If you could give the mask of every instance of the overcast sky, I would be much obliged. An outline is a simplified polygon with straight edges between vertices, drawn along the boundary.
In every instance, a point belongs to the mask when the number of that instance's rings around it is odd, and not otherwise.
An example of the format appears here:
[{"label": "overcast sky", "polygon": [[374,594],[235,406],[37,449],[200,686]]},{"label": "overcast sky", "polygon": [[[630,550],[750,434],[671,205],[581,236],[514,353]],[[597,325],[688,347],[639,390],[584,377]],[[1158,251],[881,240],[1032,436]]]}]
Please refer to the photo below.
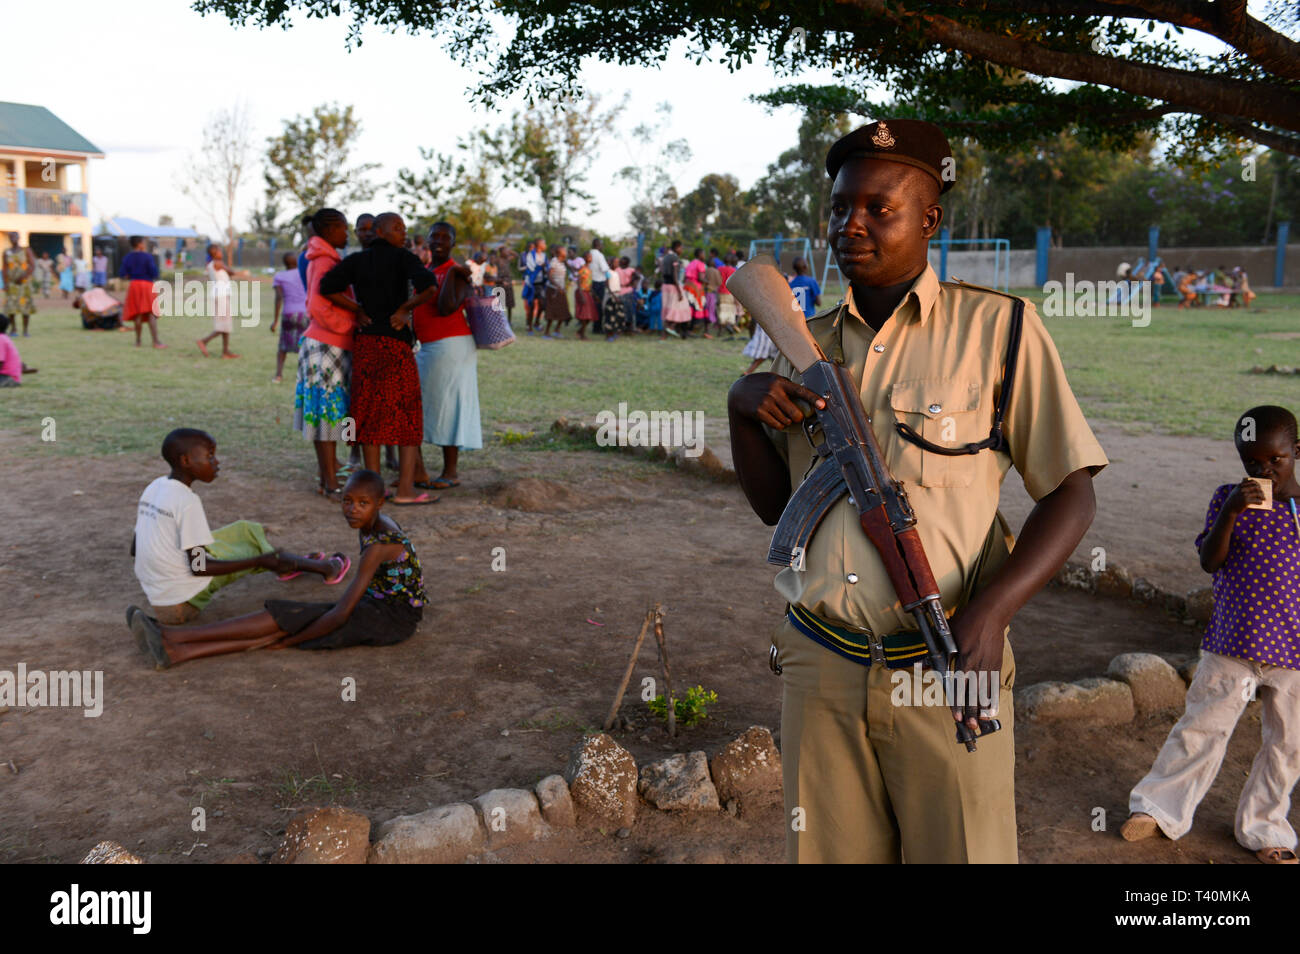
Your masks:
[{"label": "overcast sky", "polygon": [[[201,17],[178,0],[140,0],[127,4],[88,0],[66,0],[55,7],[39,4],[9,5],[5,9],[4,78],[0,99],[43,105],[100,147],[108,158],[92,162],[89,176],[92,217],[124,215],[155,224],[162,213],[205,231],[215,224],[178,189],[189,155],[197,149],[206,120],[215,109],[242,101],[250,112],[259,159],[267,137],[281,130],[281,122],[328,102],[354,105],[363,125],[354,161],[381,163],[372,180],[385,186],[400,166],[421,167],[418,146],[450,152],[458,138],[477,127],[501,124],[518,102],[507,102],[497,113],[472,106],[467,95],[477,75],[450,62],[438,39],[367,30],[361,48],[345,50],[346,21],[297,18],[292,30],[236,28],[220,16]],[[629,106],[614,137],[603,143],[587,184],[600,206],[593,216],[569,216],[613,235],[626,234],[629,197],[614,175],[622,166],[648,158],[632,154],[623,140],[641,120],[654,121],[656,104],[667,100],[674,108],[668,138],[687,138],[695,157],[679,176],[678,191],[689,191],[706,172],[731,173],[748,188],[796,137],[798,110],[769,110],[748,101],[749,95],[778,87],[782,82],[763,64],[732,74],[716,64],[696,66],[681,56],[670,56],[666,69],[618,67],[591,61],[583,65],[582,82],[612,101],[629,93]],[[248,212],[263,196],[260,166],[249,178],[236,226],[247,227]],[[524,205],[537,216],[536,197],[507,187],[500,205]],[[389,190],[383,187],[371,210],[389,205]],[[830,82],[829,73],[808,73],[800,81]]]},{"label": "overcast sky", "polygon": [[[190,153],[197,150],[205,121],[213,110],[240,100],[250,111],[259,158],[267,136],[280,131],[282,122],[328,101],[354,105],[364,125],[354,160],[382,163],[372,181],[386,184],[400,166],[421,167],[420,145],[450,152],[457,138],[475,128],[503,123],[516,101],[496,113],[472,106],[467,93],[476,83],[476,74],[454,64],[442,50],[440,39],[366,31],[361,48],[345,50],[346,21],[298,19],[291,30],[234,28],[223,17],[201,17],[176,0],[140,0],[127,4],[72,0],[53,7],[31,4],[5,8],[5,74],[0,99],[45,106],[108,154],[90,165],[91,216],[125,215],[155,224],[162,213],[172,215],[178,224],[210,228],[213,223],[177,188]],[[747,188],[766,171],[767,164],[795,143],[799,111],[791,108],[770,111],[747,100],[748,96],[780,85],[772,71],[759,65],[733,75],[718,65],[695,66],[682,57],[670,57],[668,69],[620,68],[592,61],[583,69],[583,83],[613,101],[629,92],[629,106],[618,127],[624,138],[642,120],[654,121],[656,104],[668,100],[673,106],[671,138],[687,138],[695,156],[682,174],[679,188],[686,192],[707,172],[731,172]],[[603,144],[588,181],[600,208],[594,216],[570,216],[616,236],[630,231],[625,218],[630,201],[614,173],[635,159],[623,142],[614,137]],[[263,194],[260,167],[245,191],[238,226],[247,227],[247,213]],[[524,205],[537,217],[536,198],[509,188],[501,196],[502,205]],[[385,187],[372,208],[389,204]],[[90,62],[74,66],[83,52]]]}]

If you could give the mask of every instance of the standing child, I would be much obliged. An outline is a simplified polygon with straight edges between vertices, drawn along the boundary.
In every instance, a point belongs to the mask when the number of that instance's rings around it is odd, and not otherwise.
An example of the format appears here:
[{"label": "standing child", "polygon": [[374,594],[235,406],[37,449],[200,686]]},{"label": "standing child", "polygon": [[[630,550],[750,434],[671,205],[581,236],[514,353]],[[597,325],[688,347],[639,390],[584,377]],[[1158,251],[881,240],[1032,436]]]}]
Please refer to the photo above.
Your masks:
[{"label": "standing child", "polygon": [[124,310],[124,318],[135,325],[135,345],[141,347],[142,324],[147,321],[152,339],[153,347],[159,349],[167,347],[159,339],[155,306],[154,282],[159,278],[156,257],[145,250],[146,240],[142,237],[134,236],[128,241],[132,251],[125,256],[119,270],[119,277],[130,280]]},{"label": "standing child", "polygon": [[105,286],[107,281],[108,259],[100,248],[93,257],[92,262],[92,284],[101,287]]},{"label": "standing child", "polygon": [[66,300],[75,291],[75,275],[72,257],[66,253],[60,253],[57,260],[58,264],[60,298]]},{"label": "standing child", "polygon": [[[399,476],[394,505],[434,504],[438,497],[415,492],[414,481],[423,428],[420,381],[413,353],[412,310],[435,295],[437,283],[412,252],[405,249],[406,229],[401,216],[387,211],[374,220],[375,239],[364,251],[348,256],[322,279],[319,292],[338,306],[355,312],[358,324],[353,345],[351,407],[356,429],[356,441],[362,445],[366,468],[378,472],[381,446],[391,444],[399,447]],[[350,287],[355,292],[356,301],[345,294]],[[417,294],[407,297],[413,285]]]},{"label": "standing child", "polygon": [[169,625],[144,613],[139,607],[129,607],[126,618],[141,648],[151,656],[158,670],[198,658],[262,648],[334,649],[360,645],[385,646],[403,642],[416,632],[426,600],[420,562],[406,533],[381,511],[385,499],[383,478],[373,471],[363,470],[352,475],[344,489],[342,511],[347,524],[358,531],[360,552],[358,573],[337,602],[304,602],[274,599],[265,601],[263,611],[220,622],[194,626]]},{"label": "standing child", "polygon": [[[543,337],[559,339],[561,335],[557,328],[571,320],[571,315],[567,295],[567,249],[562,246],[557,248],[547,269],[547,279],[545,291],[545,307],[546,323]],[[553,334],[551,330],[553,323],[557,329]]]},{"label": "standing child", "polygon": [[327,583],[341,582],[351,564],[341,553],[327,559],[322,552],[303,557],[277,551],[269,542],[261,524],[244,520],[210,531],[202,502],[192,489],[193,481],[211,483],[219,472],[215,440],[202,430],[182,428],[171,431],[162,444],[162,456],[172,470],[152,482],[140,497],[131,549],[135,573],[157,619],[176,625],[196,618],[218,590],[246,574],[275,569],[283,581],[305,572],[319,573]]},{"label": "standing child", "polygon": [[287,353],[297,353],[300,338],[307,328],[308,324],[306,291],[296,266],[296,256],[292,253],[286,253],[283,257],[284,270],[277,272],[272,281],[274,296],[274,315],[270,330],[274,335],[277,323],[282,323],[277,352],[276,369],[272,382],[281,384],[283,367]]},{"label": "standing child", "polygon": [[599,316],[594,291],[591,267],[581,256],[574,261],[577,268],[574,301],[574,311],[577,324],[577,339],[586,341],[586,330]]},{"label": "standing child", "polygon": [[229,349],[229,341],[233,328],[233,312],[231,276],[246,279],[251,277],[247,271],[233,271],[224,260],[224,250],[218,244],[210,244],[207,249],[209,260],[205,269],[208,283],[208,300],[212,308],[213,330],[209,335],[197,340],[197,344],[204,357],[208,356],[206,344],[219,335],[222,340],[222,359],[235,359],[241,357]]},{"label": "standing child", "polygon": [[809,273],[810,269],[807,262],[801,257],[796,257],[792,264],[794,276],[789,279],[789,283],[804,312],[805,318],[811,318],[816,314],[816,310],[821,304],[821,290],[819,284]]},{"label": "standing child", "polygon": [[1248,476],[1242,483],[1220,485],[1211,499],[1204,529],[1196,540],[1203,569],[1213,574],[1214,610],[1201,644],[1201,657],[1186,697],[1186,711],[1171,731],[1152,768],[1130,794],[1130,816],[1120,833],[1129,842],[1162,833],[1178,840],[1190,829],[1195,809],[1215,779],[1236,722],[1258,689],[1262,705],[1262,743],[1239,798],[1234,827],[1237,841],[1267,864],[1297,864],[1297,834],[1287,820],[1291,792],[1300,776],[1300,513],[1297,506],[1300,490],[1294,469],[1300,452],[1295,415],[1280,406],[1258,406],[1247,411],[1237,422],[1233,439]]},{"label": "standing child", "polygon": [[350,405],[351,374],[355,321],[354,309],[341,307],[319,292],[319,286],[324,276],[341,261],[339,250],[347,244],[348,224],[341,211],[326,207],[315,214],[306,251],[309,324],[300,341],[294,403],[294,428],[314,443],[318,463],[319,493],[328,497],[342,492],[337,480],[336,441],[354,439],[347,425]]}]

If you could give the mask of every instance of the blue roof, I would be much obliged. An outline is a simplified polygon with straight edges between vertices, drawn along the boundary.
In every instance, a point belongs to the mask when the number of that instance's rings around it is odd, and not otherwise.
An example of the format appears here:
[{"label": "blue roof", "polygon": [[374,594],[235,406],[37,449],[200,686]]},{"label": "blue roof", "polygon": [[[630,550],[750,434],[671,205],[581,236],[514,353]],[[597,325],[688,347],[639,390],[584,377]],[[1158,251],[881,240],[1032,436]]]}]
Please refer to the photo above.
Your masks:
[{"label": "blue roof", "polygon": [[150,225],[135,219],[124,217],[116,217],[100,225],[95,234],[117,236],[139,236],[149,238],[199,238],[200,234],[192,229],[169,226]]},{"label": "blue roof", "polygon": [[84,154],[102,157],[105,153],[43,106],[5,102],[0,102],[0,148],[7,147],[23,149],[44,149]]}]

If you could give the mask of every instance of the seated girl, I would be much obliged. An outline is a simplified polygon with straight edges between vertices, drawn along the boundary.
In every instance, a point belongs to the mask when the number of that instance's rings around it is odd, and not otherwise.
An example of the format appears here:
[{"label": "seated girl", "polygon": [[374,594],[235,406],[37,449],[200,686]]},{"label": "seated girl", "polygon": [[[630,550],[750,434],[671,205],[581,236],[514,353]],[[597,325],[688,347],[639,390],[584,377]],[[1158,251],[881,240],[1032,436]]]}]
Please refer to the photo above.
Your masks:
[{"label": "seated girl", "polygon": [[158,670],[201,657],[265,648],[330,649],[361,645],[391,645],[408,639],[416,631],[426,599],[419,560],[409,539],[395,522],[381,513],[385,492],[383,477],[370,470],[356,471],[342,491],[342,511],[346,522],[359,531],[360,556],[358,573],[337,603],[267,600],[262,611],[221,622],[192,626],[164,626],[136,606],[127,611],[128,622],[141,650],[151,656]]}]

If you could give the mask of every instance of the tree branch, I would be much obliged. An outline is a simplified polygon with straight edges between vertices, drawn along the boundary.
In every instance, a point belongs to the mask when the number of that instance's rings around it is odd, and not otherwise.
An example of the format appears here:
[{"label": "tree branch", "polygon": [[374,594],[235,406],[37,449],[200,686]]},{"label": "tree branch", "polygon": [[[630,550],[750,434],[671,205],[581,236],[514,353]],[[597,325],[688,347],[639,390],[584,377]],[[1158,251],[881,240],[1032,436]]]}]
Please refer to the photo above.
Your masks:
[{"label": "tree branch", "polygon": [[1300,156],[1300,137],[1290,137],[1264,129],[1235,117],[1222,114],[1206,114],[1206,118],[1211,119],[1247,139],[1274,150],[1296,156]]},{"label": "tree branch", "polygon": [[1094,54],[1068,53],[969,26],[940,15],[887,6],[887,0],[836,0],[840,4],[852,6],[902,26],[916,26],[927,40],[966,52],[988,61],[1034,74],[1111,87],[1183,107],[1185,111],[1198,114],[1213,112],[1252,118],[1277,127],[1300,132],[1300,96],[1281,86],[1206,76],[1197,72],[1147,65]]}]

